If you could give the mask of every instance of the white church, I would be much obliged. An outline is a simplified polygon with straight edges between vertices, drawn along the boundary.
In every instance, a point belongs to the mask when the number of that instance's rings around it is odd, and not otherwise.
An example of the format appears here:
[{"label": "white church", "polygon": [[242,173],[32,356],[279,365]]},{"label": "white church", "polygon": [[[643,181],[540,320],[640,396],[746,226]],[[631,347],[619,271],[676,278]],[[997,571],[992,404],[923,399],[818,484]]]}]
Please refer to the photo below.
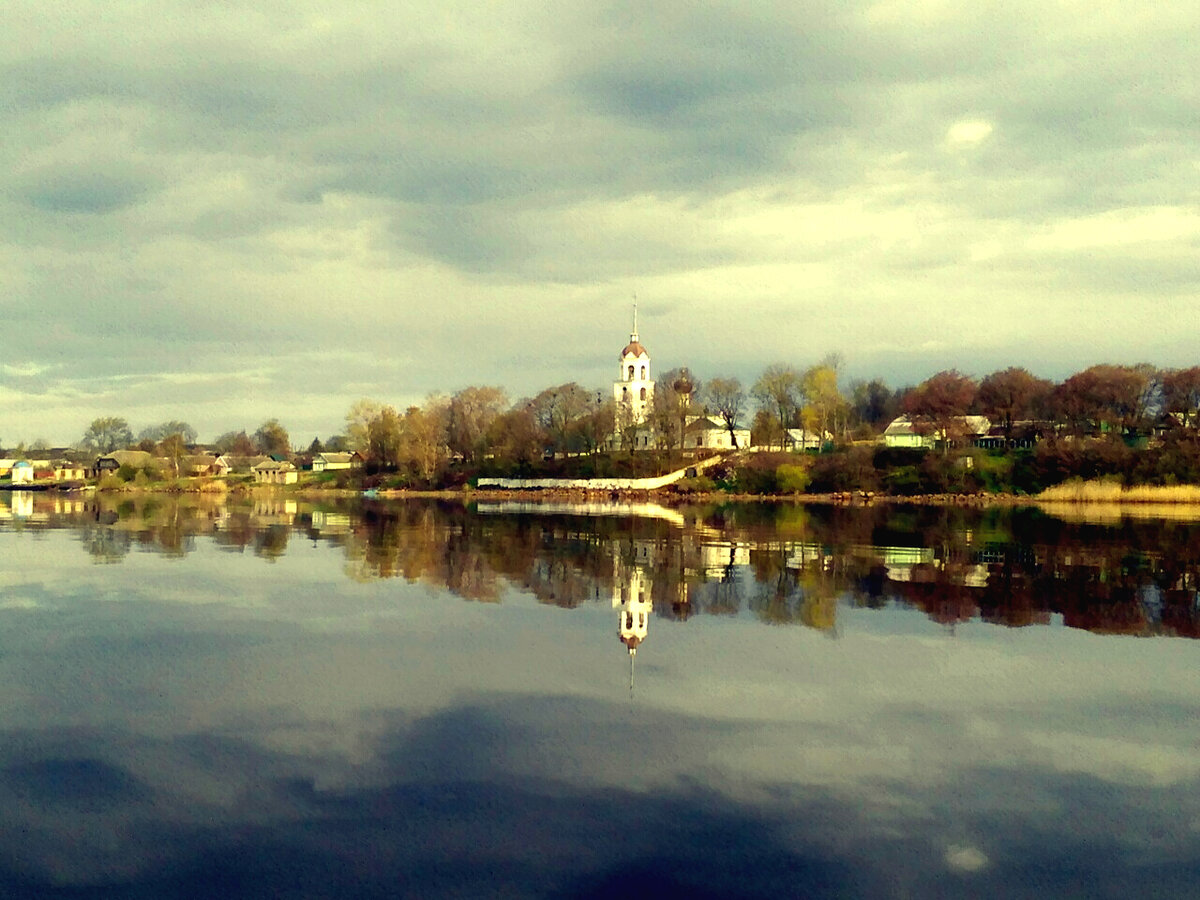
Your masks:
[{"label": "white church", "polygon": [[647,425],[653,405],[655,384],[651,376],[649,353],[640,342],[637,325],[637,312],[635,303],[633,328],[627,344],[620,354],[618,378],[613,382],[613,395],[616,412],[613,440],[615,445],[620,446],[622,432],[627,428],[636,428],[633,441],[634,449],[647,449],[654,445],[653,431]]},{"label": "white church", "polygon": [[[613,449],[622,447],[622,435],[626,428],[633,428],[632,449],[641,450],[654,448],[657,438],[652,427],[648,424],[653,407],[655,383],[651,376],[651,362],[649,353],[640,340],[637,324],[637,308],[634,304],[633,325],[628,342],[620,354],[618,378],[613,382],[613,395],[616,411],[613,435],[610,442]],[[733,438],[720,419],[702,415],[688,415],[682,438],[682,450],[718,450],[733,449],[735,436],[738,448],[747,448],[750,444],[750,429],[735,429]]]}]

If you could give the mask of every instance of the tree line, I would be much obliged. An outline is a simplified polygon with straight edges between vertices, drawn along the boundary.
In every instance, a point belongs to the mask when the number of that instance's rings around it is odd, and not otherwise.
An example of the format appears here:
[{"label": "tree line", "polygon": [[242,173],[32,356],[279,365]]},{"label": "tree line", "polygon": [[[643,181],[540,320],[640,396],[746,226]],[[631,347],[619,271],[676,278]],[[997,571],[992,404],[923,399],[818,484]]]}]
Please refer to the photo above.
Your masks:
[{"label": "tree line", "polygon": [[[638,432],[653,434],[654,449],[669,456],[681,447],[690,416],[706,415],[724,427],[736,443],[748,428],[752,444],[785,448],[788,430],[800,428],[840,444],[873,438],[901,413],[910,416],[917,431],[952,441],[963,416],[986,415],[1005,437],[1108,434],[1126,439],[1147,433],[1154,424],[1183,429],[1195,428],[1200,404],[1200,368],[1160,369],[1150,365],[1096,364],[1057,383],[1012,366],[977,380],[955,370],[942,371],[915,385],[893,389],[879,379],[854,381],[843,387],[843,359],[834,354],[805,369],[780,362],[766,366],[755,381],[746,386],[735,376],[716,376],[703,383],[687,366],[659,375],[648,422],[637,423],[605,392],[568,381],[514,401],[498,386],[468,386],[451,395],[436,395],[402,410],[377,400],[359,399],[346,414],[344,431],[307,445],[308,452],[359,450],[375,469],[393,473],[409,484],[440,483],[449,468],[518,472],[544,470],[547,461],[570,456],[597,470],[612,465],[610,449],[632,451]],[[177,459],[198,439],[195,429],[182,420],[159,423],[134,434],[123,417],[102,417],[91,422],[79,445],[98,454],[133,447]],[[226,431],[210,445],[215,451],[242,455],[291,453],[290,434],[277,419],[269,419],[253,431]]]}]

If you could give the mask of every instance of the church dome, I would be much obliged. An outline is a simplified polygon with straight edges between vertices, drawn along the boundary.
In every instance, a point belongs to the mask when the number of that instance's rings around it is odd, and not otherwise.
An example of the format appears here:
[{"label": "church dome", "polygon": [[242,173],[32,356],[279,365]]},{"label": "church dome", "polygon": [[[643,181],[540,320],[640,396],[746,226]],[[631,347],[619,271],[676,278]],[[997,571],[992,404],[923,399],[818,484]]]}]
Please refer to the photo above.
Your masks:
[{"label": "church dome", "polygon": [[640,342],[636,340],[631,340],[624,349],[621,354],[622,359],[630,356],[637,357],[648,356],[648,352]]}]

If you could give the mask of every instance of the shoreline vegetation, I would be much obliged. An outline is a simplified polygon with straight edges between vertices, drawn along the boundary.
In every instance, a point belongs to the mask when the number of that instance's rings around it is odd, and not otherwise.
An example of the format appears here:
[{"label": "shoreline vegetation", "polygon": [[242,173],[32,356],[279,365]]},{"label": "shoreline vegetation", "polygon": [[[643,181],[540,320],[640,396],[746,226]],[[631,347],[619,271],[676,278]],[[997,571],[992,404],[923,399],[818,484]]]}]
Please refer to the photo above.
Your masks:
[{"label": "shoreline vegetation", "polygon": [[278,419],[268,419],[253,433],[230,431],[202,444],[189,423],[171,420],[134,432],[120,416],[97,417],[73,447],[19,446],[0,462],[0,489],[7,465],[25,481],[100,475],[97,490],[251,491],[255,482],[284,483],[284,490],[393,496],[482,497],[479,487],[532,488],[531,479],[551,483],[523,496],[549,496],[565,478],[591,502],[610,494],[634,499],[652,488],[659,503],[686,497],[711,501],[764,499],[835,503],[889,502],[978,504],[1053,503],[1185,506],[1200,503],[1200,366],[1183,369],[1099,364],[1054,383],[1015,367],[976,379],[953,370],[939,372],[918,385],[894,390],[878,380],[839,386],[839,358],[829,358],[803,371],[784,364],[770,364],[751,387],[720,376],[702,384],[686,367],[662,372],[643,410],[571,381],[514,402],[500,386],[471,386],[402,410],[365,398],[349,407],[343,432],[306,445],[295,443]]},{"label": "shoreline vegetation", "polygon": [[669,487],[654,489],[592,489],[581,487],[504,489],[498,488],[475,488],[468,483],[457,487],[429,488],[362,488],[344,484],[307,482],[290,485],[259,484],[242,480],[231,484],[216,476],[165,481],[119,482],[111,479],[99,485],[36,484],[5,487],[9,490],[25,489],[113,494],[191,494],[223,499],[264,495],[290,495],[311,500],[368,496],[388,500],[429,499],[460,502],[543,501],[591,503],[605,500],[655,502],[665,505],[691,503],[766,502],[804,504],[850,505],[893,504],[920,505],[997,506],[1034,505],[1051,509],[1069,509],[1075,507],[1130,509],[1173,518],[1186,511],[1200,519],[1200,484],[1126,486],[1109,479],[1073,479],[1034,494],[1003,492],[891,494],[862,491],[844,491],[817,493],[785,492],[761,493]]}]

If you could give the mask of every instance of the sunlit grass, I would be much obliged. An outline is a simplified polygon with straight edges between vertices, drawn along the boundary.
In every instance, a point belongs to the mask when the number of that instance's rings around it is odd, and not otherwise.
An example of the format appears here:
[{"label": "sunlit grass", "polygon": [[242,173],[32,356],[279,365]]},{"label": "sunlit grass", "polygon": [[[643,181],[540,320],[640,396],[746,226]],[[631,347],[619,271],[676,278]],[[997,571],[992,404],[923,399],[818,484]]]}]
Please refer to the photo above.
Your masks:
[{"label": "sunlit grass", "polygon": [[1047,489],[1038,495],[1037,499],[1046,501],[1128,503],[1189,503],[1200,504],[1200,485],[1145,485],[1126,487],[1116,482],[1105,480],[1072,480]]},{"label": "sunlit grass", "polygon": [[1102,519],[1115,521],[1123,516],[1133,515],[1149,517],[1194,520],[1200,519],[1200,485],[1146,485],[1127,487],[1113,481],[1101,480],[1086,481],[1073,480],[1050,488],[1037,495],[1036,500],[1059,516],[1068,512],[1067,518],[1076,518],[1068,514],[1071,508],[1080,504],[1079,512],[1089,521]]}]

